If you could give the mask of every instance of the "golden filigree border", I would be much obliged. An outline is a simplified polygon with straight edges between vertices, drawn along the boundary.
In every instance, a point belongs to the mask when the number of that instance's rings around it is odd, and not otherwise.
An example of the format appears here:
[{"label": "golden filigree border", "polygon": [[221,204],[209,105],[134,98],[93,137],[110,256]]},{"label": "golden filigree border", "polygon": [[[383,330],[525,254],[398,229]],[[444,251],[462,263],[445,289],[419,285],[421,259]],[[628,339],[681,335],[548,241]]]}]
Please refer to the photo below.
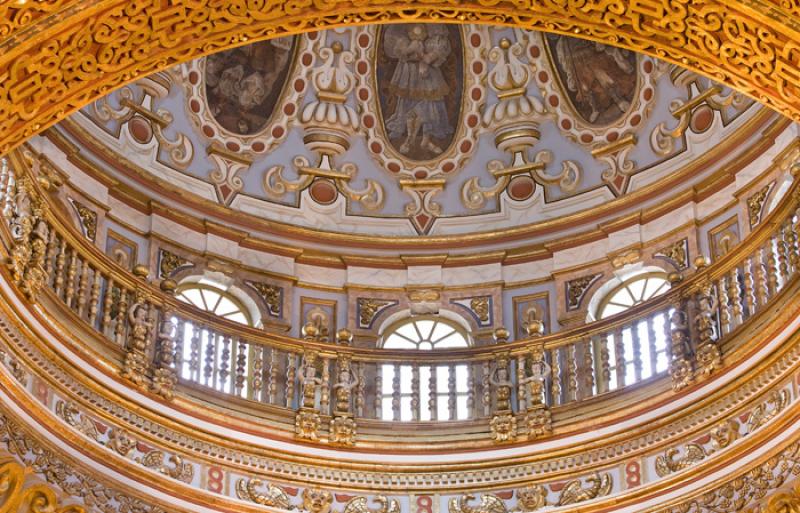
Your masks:
[{"label": "golden filigree border", "polygon": [[676,63],[709,76],[759,100],[794,119],[800,119],[800,22],[782,3],[706,0],[689,4],[676,0],[657,2],[630,2],[542,0],[533,3],[519,0],[300,0],[264,3],[199,1],[185,2],[102,0],[78,3],[55,0],[42,9],[22,3],[2,7],[0,39],[0,153],[4,153],[108,91],[146,75],[213,52],[264,39],[329,27],[398,21],[477,22],[504,24],[577,36],[623,47]]}]

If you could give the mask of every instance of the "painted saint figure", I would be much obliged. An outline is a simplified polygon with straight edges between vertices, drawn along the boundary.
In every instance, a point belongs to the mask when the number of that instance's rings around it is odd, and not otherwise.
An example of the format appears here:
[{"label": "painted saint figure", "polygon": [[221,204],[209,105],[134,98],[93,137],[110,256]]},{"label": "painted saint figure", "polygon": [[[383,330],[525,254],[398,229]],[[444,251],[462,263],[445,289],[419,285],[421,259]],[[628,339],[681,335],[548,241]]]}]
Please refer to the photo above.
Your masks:
[{"label": "painted saint figure", "polygon": [[270,41],[262,42],[211,55],[207,58],[205,66],[206,92],[212,114],[219,124],[234,133],[243,134],[252,134],[263,128],[272,113],[288,71],[294,38],[279,38]]},{"label": "painted saint figure", "polygon": [[396,98],[395,110],[386,122],[386,128],[390,139],[400,141],[399,152],[407,156],[423,153],[438,155],[444,151],[435,141],[449,139],[455,130],[448,118],[446,98],[452,91],[445,79],[441,68],[452,52],[447,26],[441,25],[408,24],[388,26],[385,32],[383,46],[386,56],[397,61],[387,91]]},{"label": "painted saint figure", "polygon": [[635,95],[637,85],[636,58],[632,52],[594,42],[563,36],[548,36],[561,78],[574,107],[583,118],[590,123],[604,125],[613,123],[628,111]]}]

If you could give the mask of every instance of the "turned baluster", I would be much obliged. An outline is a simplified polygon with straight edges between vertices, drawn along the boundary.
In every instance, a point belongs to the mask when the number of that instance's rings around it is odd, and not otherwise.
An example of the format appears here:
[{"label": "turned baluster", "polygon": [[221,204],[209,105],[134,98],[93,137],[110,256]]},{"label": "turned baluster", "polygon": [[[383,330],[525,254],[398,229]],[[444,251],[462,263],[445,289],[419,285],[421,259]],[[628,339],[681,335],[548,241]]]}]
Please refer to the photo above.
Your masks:
[{"label": "turned baluster", "polygon": [[630,327],[632,339],[634,374],[634,382],[638,382],[641,381],[643,372],[643,365],[641,351],[641,343],[639,333],[639,326],[638,322],[634,322]]},{"label": "turned baluster", "polygon": [[622,328],[617,328],[613,333],[614,344],[615,362],[616,388],[623,388],[626,384],[625,352],[624,339],[624,334]]},{"label": "turned baluster", "polygon": [[578,396],[578,375],[577,349],[575,343],[571,343],[566,346],[567,384],[567,402],[576,401]]},{"label": "turned baluster", "polygon": [[429,394],[428,407],[430,415],[430,420],[434,421],[438,419],[437,396],[437,369],[434,365],[430,367],[429,386]]},{"label": "turned baluster", "polygon": [[731,325],[731,330],[742,323],[743,317],[743,310],[742,299],[740,290],[739,275],[739,267],[735,267],[731,269],[728,279],[728,296],[731,309],[731,315],[730,319]]},{"label": "turned baluster", "polygon": [[260,401],[264,400],[263,396],[264,374],[264,357],[265,347],[258,345],[250,344],[250,357],[251,365],[249,385],[248,397],[255,401]]},{"label": "turned baluster", "polygon": [[517,379],[517,397],[518,411],[524,411],[527,407],[527,397],[526,384],[520,379],[526,375],[526,371],[525,367],[526,363],[526,355],[519,355],[515,357],[517,365],[517,369],[516,373]]},{"label": "turned baluster", "polygon": [[235,389],[235,394],[242,397],[242,393],[246,379],[247,351],[248,350],[247,345],[242,338],[239,338],[236,354],[236,364],[234,385]]},{"label": "turned baluster", "polygon": [[198,324],[194,323],[192,325],[193,331],[190,343],[190,353],[189,368],[191,377],[190,379],[200,384],[200,359],[202,344],[202,329]]},{"label": "turned baluster", "polygon": [[294,409],[295,385],[297,369],[297,356],[293,353],[287,353],[287,372],[286,391],[285,395],[287,407]]},{"label": "turned baluster", "polygon": [[392,392],[391,407],[392,405],[392,418],[396,421],[400,420],[400,414],[401,392],[400,388],[401,384],[400,377],[400,365],[396,362],[393,367]]},{"label": "turned baluster", "polygon": [[320,388],[320,412],[324,414],[329,414],[330,398],[330,359],[326,356],[322,356],[322,380]]},{"label": "turned baluster", "polygon": [[610,380],[611,376],[610,367],[610,359],[609,342],[607,333],[604,332],[599,335],[598,344],[599,342],[599,352],[600,368],[598,377],[599,377],[597,386],[598,390],[598,394],[610,391]]},{"label": "turned baluster", "polygon": [[768,298],[772,298],[777,293],[779,280],[776,254],[778,243],[777,238],[774,234],[768,241],[763,251],[766,251],[766,273]]},{"label": "turned baluster", "polygon": [[581,386],[583,390],[582,398],[591,397],[594,393],[595,386],[594,367],[594,359],[593,342],[591,338],[587,338],[582,342],[583,352],[583,356],[582,369],[580,370],[581,378]]},{"label": "turned baluster", "polygon": [[83,318],[85,313],[87,300],[89,275],[90,275],[90,269],[87,262],[84,259],[81,263],[80,276],[77,294],[77,313],[79,317]]},{"label": "turned baluster", "polygon": [[[672,381],[672,387],[675,392],[691,383],[694,378],[694,369],[690,359],[691,355],[689,323],[685,298],[678,296],[675,300],[669,322],[670,330],[670,365],[669,370]],[[674,288],[681,279],[680,275],[673,273],[668,278]]]},{"label": "turned baluster", "polygon": [[102,274],[97,269],[93,269],[93,281],[90,294],[89,303],[89,312],[88,323],[94,328],[96,328],[97,318],[99,307]]},{"label": "turned baluster", "polygon": [[561,375],[561,368],[559,355],[560,351],[560,348],[553,348],[551,351],[551,391],[553,398],[554,404],[557,405],[563,404],[562,396]]},{"label": "turned baluster", "polygon": [[743,272],[744,292],[743,296],[744,304],[744,314],[743,318],[752,316],[755,310],[755,303],[754,278],[752,270],[753,268],[753,259],[751,256],[746,258],[743,268]]},{"label": "turned baluster", "polygon": [[75,282],[77,273],[78,255],[76,248],[71,248],[69,265],[67,271],[65,295],[65,303],[68,308],[72,308],[76,290],[75,289]]},{"label": "turned baluster", "polygon": [[783,289],[791,278],[789,263],[791,230],[789,230],[788,223],[784,222],[781,226],[779,231],[779,235],[777,239],[778,265],[780,276],[780,288]]},{"label": "turned baluster", "polygon": [[475,374],[477,366],[476,364],[472,364],[467,367],[468,372],[467,387],[467,397],[466,406],[468,414],[468,418],[476,418],[480,416],[476,409],[475,388],[476,384],[475,379]]},{"label": "turned baluster", "polygon": [[482,392],[482,399],[483,415],[488,417],[491,413],[491,400],[490,377],[490,360],[485,360],[482,364],[482,378],[481,382]]},{"label": "turned baluster", "polygon": [[754,307],[753,314],[760,307],[766,304],[768,297],[768,283],[766,267],[766,258],[764,254],[764,247],[756,248],[755,255],[755,293],[756,301]]},{"label": "turned baluster", "polygon": [[125,342],[126,322],[128,307],[128,299],[129,295],[127,289],[118,286],[119,295],[119,299],[117,303],[117,315],[115,320],[114,333],[116,343],[123,346]]},{"label": "turned baluster", "polygon": [[365,367],[365,362],[358,362],[357,367],[357,375],[358,383],[356,387],[356,392],[355,405],[356,415],[360,417],[364,415],[364,409],[366,401],[366,396],[365,398],[366,390]]},{"label": "turned baluster", "polygon": [[792,215],[786,222],[786,229],[788,233],[786,238],[788,245],[788,255],[790,267],[792,272],[795,273],[800,269],[800,237],[798,237],[798,229],[800,229],[800,217],[798,217],[798,224],[794,224]]},{"label": "turned baluster", "polygon": [[51,230],[48,242],[45,261],[45,266],[47,281],[54,290],[55,287],[56,273],[55,262],[59,248],[59,238],[55,230]]},{"label": "turned baluster", "polygon": [[448,408],[450,420],[457,420],[456,390],[456,372],[454,363],[448,366]]},{"label": "turned baluster", "polygon": [[375,414],[375,419],[383,419],[382,411],[383,395],[383,365],[378,364],[376,367],[376,384],[374,401],[373,406]]},{"label": "turned baluster", "polygon": [[175,317],[176,325],[174,359],[174,366],[177,379],[178,378],[184,378],[184,364],[185,360],[184,355],[184,350],[186,331],[187,321]]},{"label": "turned baluster", "polygon": [[657,374],[657,357],[656,336],[654,324],[654,317],[661,314],[649,314],[646,319],[647,336],[648,338],[647,344],[649,349],[649,354],[651,375]]},{"label": "turned baluster", "polygon": [[717,288],[719,296],[719,311],[720,329],[723,334],[729,333],[731,329],[731,306],[728,294],[728,284],[729,276],[722,276],[717,282]]},{"label": "turned baluster", "polygon": [[208,335],[205,348],[204,375],[205,385],[209,387],[214,387],[215,381],[215,376],[214,374],[217,350],[217,340],[219,335],[215,332],[208,330]]},{"label": "turned baluster", "polygon": [[278,385],[277,383],[280,370],[280,363],[279,350],[275,348],[271,348],[270,353],[270,368],[268,377],[267,394],[267,402],[270,404],[277,404],[277,395]]},{"label": "turned baluster", "polygon": [[54,288],[56,296],[61,298],[64,286],[64,269],[66,261],[66,250],[67,244],[65,239],[60,238],[59,248],[58,253],[56,258],[55,271]]},{"label": "turned baluster", "polygon": [[103,314],[100,331],[106,336],[113,339],[111,328],[111,323],[112,319],[111,312],[114,299],[114,293],[113,293],[115,285],[113,279],[109,277],[106,283],[106,287],[104,292],[103,305]]},{"label": "turned baluster", "polygon": [[222,342],[222,349],[217,369],[218,380],[215,384],[215,388],[221,391],[225,391],[229,375],[230,375],[229,366],[231,355],[231,337],[226,334],[224,335],[220,335]]},{"label": "turned baluster", "polygon": [[420,373],[419,364],[415,362],[412,366],[412,376],[411,387],[412,393],[411,404],[412,420],[416,421],[420,420],[420,408],[421,404],[420,393]]}]

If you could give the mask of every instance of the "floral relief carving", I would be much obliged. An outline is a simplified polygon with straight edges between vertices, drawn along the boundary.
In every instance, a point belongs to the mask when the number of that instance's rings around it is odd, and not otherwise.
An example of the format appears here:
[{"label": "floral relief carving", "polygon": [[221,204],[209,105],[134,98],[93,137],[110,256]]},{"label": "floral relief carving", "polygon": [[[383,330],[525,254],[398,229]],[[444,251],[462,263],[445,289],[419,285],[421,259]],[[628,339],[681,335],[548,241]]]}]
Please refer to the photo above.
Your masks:
[{"label": "floral relief carving", "polygon": [[687,269],[689,265],[688,238],[685,238],[674,242],[667,246],[656,251],[653,256],[664,258],[671,262],[679,271]]},{"label": "floral relief carving", "polygon": [[602,277],[602,273],[585,276],[571,280],[566,283],[566,294],[567,310],[570,311],[579,309],[583,298],[586,293],[596,281]]},{"label": "floral relief carving", "polygon": [[257,282],[247,281],[246,283],[255,290],[267,306],[267,310],[270,316],[277,317],[282,317],[283,288],[274,285],[261,282]]},{"label": "floral relief carving", "polygon": [[771,183],[764,186],[746,200],[749,222],[751,228],[757,226],[761,221],[765,201],[771,189],[773,184]]},{"label": "floral relief carving", "polygon": [[397,301],[391,300],[384,300],[373,298],[358,298],[357,303],[358,319],[359,327],[367,329],[371,327],[374,320],[383,310],[397,304]]},{"label": "floral relief carving", "polygon": [[72,204],[76,211],[80,220],[82,229],[85,236],[91,241],[95,241],[97,230],[97,214],[81,203],[73,199],[70,199],[70,203]]},{"label": "floral relief carving", "polygon": [[185,258],[179,256],[173,252],[163,249],[159,249],[159,278],[168,278],[177,270],[184,267],[188,267],[193,265],[192,262]]}]

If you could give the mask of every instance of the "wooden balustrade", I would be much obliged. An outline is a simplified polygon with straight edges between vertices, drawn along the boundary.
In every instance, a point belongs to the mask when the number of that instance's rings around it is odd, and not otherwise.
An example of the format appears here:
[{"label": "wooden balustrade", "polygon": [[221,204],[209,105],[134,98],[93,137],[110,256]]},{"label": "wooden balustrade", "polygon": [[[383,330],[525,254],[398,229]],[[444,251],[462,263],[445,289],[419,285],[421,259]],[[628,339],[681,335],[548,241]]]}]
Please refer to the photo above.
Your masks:
[{"label": "wooden balustrade", "polygon": [[[142,269],[133,275],[117,266],[46,207],[44,195],[31,179],[18,177],[4,160],[0,169],[0,205],[6,225],[2,234],[12,261],[10,274],[24,292],[42,289],[101,337],[126,351],[124,374],[137,384],[149,387],[168,398],[177,384],[205,388],[254,402],[293,410],[304,409],[303,423],[341,418],[336,430],[358,417],[386,421],[455,421],[491,418],[496,439],[506,440],[527,433],[530,438],[549,429],[550,409],[605,394],[657,376],[671,375],[676,390],[716,370],[724,358],[720,345],[724,338],[771,303],[800,271],[800,226],[795,189],[749,238],[712,266],[703,260],[696,261],[698,269],[689,279],[671,275],[672,289],[664,295],[608,319],[546,337],[534,332],[527,340],[507,342],[507,333],[498,335],[496,345],[447,351],[407,351],[354,348],[277,336],[217,318],[174,299],[174,283],[164,280],[160,290],[150,285]],[[516,414],[515,424],[505,422]]]}]

